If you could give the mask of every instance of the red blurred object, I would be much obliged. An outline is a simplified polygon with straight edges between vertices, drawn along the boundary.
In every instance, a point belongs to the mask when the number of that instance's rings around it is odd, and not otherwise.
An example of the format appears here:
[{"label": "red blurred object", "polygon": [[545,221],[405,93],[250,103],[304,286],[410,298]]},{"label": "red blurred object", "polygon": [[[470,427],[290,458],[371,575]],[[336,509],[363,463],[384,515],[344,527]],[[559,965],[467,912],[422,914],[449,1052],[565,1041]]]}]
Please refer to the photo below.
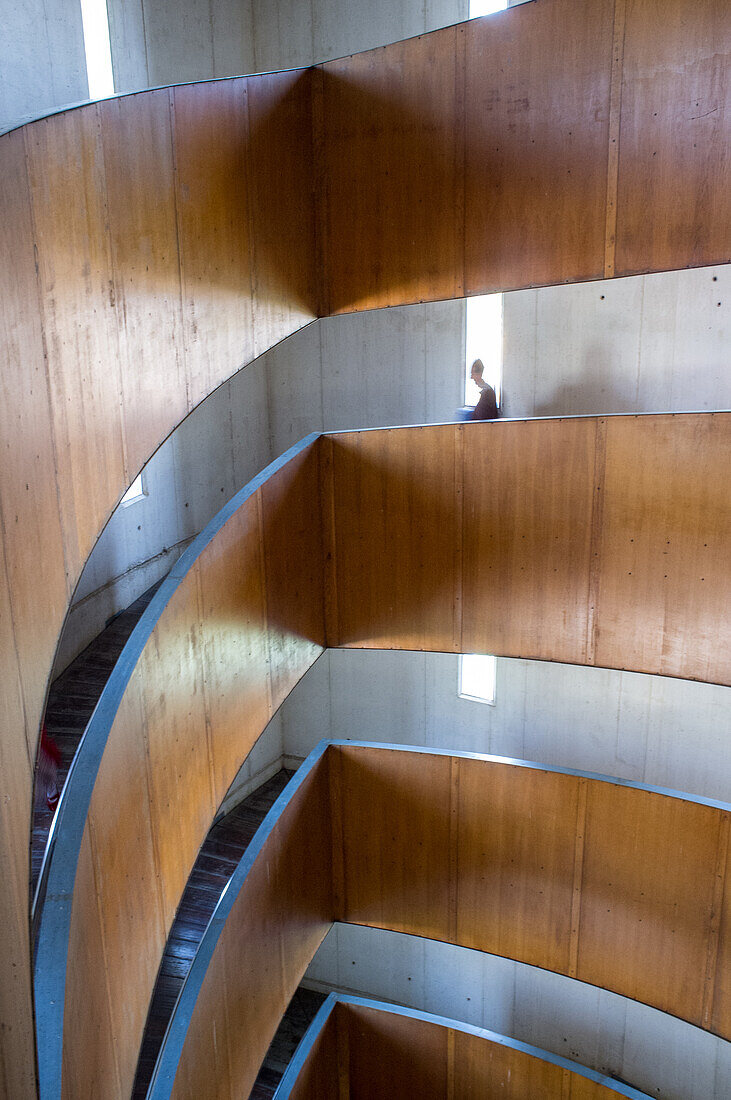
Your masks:
[{"label": "red blurred object", "polygon": [[57,780],[58,770],[61,760],[61,753],[55,742],[48,734],[44,723],[41,729],[41,737],[38,755],[36,789],[36,807],[40,809],[43,799],[49,810],[55,812],[59,799],[60,794]]}]

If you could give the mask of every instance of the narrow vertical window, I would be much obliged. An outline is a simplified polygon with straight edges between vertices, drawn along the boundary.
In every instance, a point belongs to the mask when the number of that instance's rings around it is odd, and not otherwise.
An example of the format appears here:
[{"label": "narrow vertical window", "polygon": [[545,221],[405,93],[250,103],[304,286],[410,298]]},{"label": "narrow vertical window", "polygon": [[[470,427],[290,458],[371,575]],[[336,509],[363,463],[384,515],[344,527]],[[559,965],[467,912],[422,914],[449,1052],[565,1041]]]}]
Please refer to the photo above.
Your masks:
[{"label": "narrow vertical window", "polygon": [[502,405],[501,395],[503,358],[503,294],[493,294],[467,298],[466,303],[465,377],[465,405],[476,406],[481,392],[471,377],[471,368],[475,360],[481,360],[484,368],[483,379],[494,389],[498,407]]},{"label": "narrow vertical window", "polygon": [[496,696],[496,657],[492,655],[462,654],[459,660],[458,694],[462,698],[495,706]]},{"label": "narrow vertical window", "polygon": [[114,86],[108,16],[106,0],[81,0],[82,18],[89,96],[92,100],[104,98],[114,94]]},{"label": "narrow vertical window", "polygon": [[475,18],[490,14],[507,9],[507,0],[470,0],[469,7],[469,18]]}]

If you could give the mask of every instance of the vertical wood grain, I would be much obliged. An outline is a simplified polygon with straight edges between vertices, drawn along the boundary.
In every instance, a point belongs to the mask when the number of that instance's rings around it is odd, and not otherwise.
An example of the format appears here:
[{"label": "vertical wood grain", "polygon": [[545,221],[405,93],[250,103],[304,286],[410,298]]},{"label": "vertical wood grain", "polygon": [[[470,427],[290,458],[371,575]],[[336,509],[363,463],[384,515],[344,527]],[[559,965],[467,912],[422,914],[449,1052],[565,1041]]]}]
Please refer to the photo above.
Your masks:
[{"label": "vertical wood grain", "polygon": [[573,776],[514,768],[486,762],[464,760],[460,762],[457,940],[461,945],[485,950],[566,973],[569,966],[578,782]]},{"label": "vertical wood grain", "polygon": [[394,1096],[423,1098],[427,1100],[444,1100],[447,1094],[447,1067],[448,1029],[406,1016],[390,1014],[359,1005],[350,1005],[347,1010],[349,1057],[350,1100],[389,1100]]},{"label": "vertical wood grain", "polygon": [[450,758],[419,753],[417,760],[409,754],[385,750],[340,748],[345,890],[345,921],[404,931],[433,938],[447,939],[449,930],[450,816],[448,804]]},{"label": "vertical wood grain", "polygon": [[272,704],[275,710],[322,651],[325,643],[324,598],[324,576],[320,514],[320,486],[319,447],[315,444],[293,458],[279,474],[265,483],[259,491],[262,511],[262,551],[264,558],[269,658],[271,662]]},{"label": "vertical wood grain", "polygon": [[604,254],[604,279],[614,277],[616,245],[618,175],[619,169],[620,114],[621,110],[626,4],[626,0],[614,0],[614,18],[612,48],[609,111],[606,202],[606,220]]},{"label": "vertical wood grain", "polygon": [[336,1006],[318,1035],[289,1095],[289,1100],[346,1100],[349,1094],[340,1090],[338,1075],[338,1059],[342,1044],[339,1025],[340,1006]]},{"label": "vertical wood grain", "polygon": [[475,294],[522,286],[600,277],[603,272],[613,0],[577,5],[571,0],[556,0],[516,8],[507,18],[476,20],[467,26],[467,54],[465,184],[466,197],[465,264],[466,293]]},{"label": "vertical wood grain", "polygon": [[123,431],[120,355],[106,196],[105,164],[97,106],[43,120],[25,130],[40,294],[57,460],[56,473],[67,562],[73,584],[99,533],[100,526],[128,482]]},{"label": "vertical wood grain", "polygon": [[455,439],[459,429],[454,426],[436,426],[342,434],[333,437],[333,475],[335,510],[335,563],[339,644],[373,648],[433,649],[455,652],[458,624],[455,603],[455,569],[459,559],[459,501],[454,491],[458,476]]},{"label": "vertical wood grain", "polygon": [[731,222],[731,188],[715,184],[728,177],[727,140],[728,81],[731,40],[727,7],[723,0],[700,0],[690,6],[683,0],[647,0],[627,5],[620,132],[616,265],[615,274],[701,265],[729,260],[728,226]]},{"label": "vertical wood grain", "polygon": [[[18,131],[3,138],[3,158],[0,176],[0,308],[0,509],[8,587],[7,628],[14,637],[12,663],[18,661],[27,720],[9,737],[27,738],[27,751],[22,749],[21,767],[34,758],[41,709],[57,635],[48,626],[62,621],[70,593],[56,482],[57,459],[45,357],[45,343],[39,311],[40,301],[34,258],[34,241],[23,131]],[[8,685],[13,684],[12,664],[8,666]],[[24,824],[23,846],[27,845],[27,831]],[[29,553],[29,548],[41,548],[41,553]]]},{"label": "vertical wood grain", "polygon": [[718,677],[726,683],[731,665],[731,638],[724,622],[728,596],[728,547],[731,542],[731,511],[727,506],[726,481],[731,462],[731,418],[726,414],[610,418],[607,422],[607,448],[599,593],[596,610],[595,664],[648,671],[702,680]]},{"label": "vertical wood grain", "polygon": [[327,221],[330,313],[457,296],[463,293],[462,122],[457,113],[463,80],[457,28],[451,28],[323,65],[324,121],[324,150],[328,200]]},{"label": "vertical wood grain", "polygon": [[313,319],[319,312],[318,277],[316,266],[316,195],[313,186],[312,101],[313,80],[310,71],[295,71],[258,75],[247,79],[249,130],[249,147],[247,159],[249,174],[253,307],[256,355],[264,351],[282,338]]},{"label": "vertical wood grain", "polygon": [[0,916],[4,937],[0,963],[0,1083],[8,1096],[16,1096],[21,1100],[34,1100],[36,1094],[31,993],[29,926],[27,917],[29,868],[28,811],[32,798],[33,756],[26,739],[26,722],[16,644],[10,610],[10,595],[3,544],[0,537],[0,668],[2,672],[2,690],[0,694],[0,773],[5,785],[0,802],[0,883]]},{"label": "vertical wood grain", "polygon": [[[99,104],[103,146],[115,305],[120,338],[120,364],[128,483],[134,478],[167,431],[172,418],[177,424],[188,412],[184,361],[180,269],[176,218],[174,165],[169,91],[160,91],[141,96],[119,98]],[[165,361],[165,380],[161,385],[160,364]]]},{"label": "vertical wood grain", "polygon": [[189,409],[197,405],[214,387],[257,354],[253,328],[251,273],[251,241],[249,223],[247,82],[244,78],[209,84],[178,86],[171,91],[172,101],[178,235],[182,281],[183,326]]},{"label": "vertical wood grain", "polygon": [[709,1029],[712,1025],[715,994],[715,985],[721,959],[719,953],[720,928],[723,917],[723,903],[725,888],[726,868],[729,855],[729,834],[731,823],[731,815],[725,813],[720,817],[718,833],[716,865],[714,871],[714,889],[711,910],[710,928],[708,942],[702,1010],[702,1028]]},{"label": "vertical wood grain", "polygon": [[710,929],[720,811],[713,808],[611,784],[592,782],[588,788],[577,978],[665,1010],[679,1015],[700,1027]]},{"label": "vertical wood grain", "polygon": [[596,423],[592,417],[574,420],[475,424],[464,427],[465,464],[464,507],[464,578],[462,648],[465,652],[492,653],[586,663],[589,589]]},{"label": "vertical wood grain", "polygon": [[[728,844],[725,868],[723,868],[723,891],[721,901],[718,942],[716,948],[716,969],[713,986],[714,991],[712,1015],[710,1026],[715,1032],[727,1035],[731,1032],[731,845]],[[714,900],[718,899],[716,893]]]},{"label": "vertical wood grain", "polygon": [[[110,1012],[111,999],[108,983],[109,974],[105,949],[103,920],[98,892],[89,824],[87,824],[79,854],[73,906],[69,950],[73,957],[82,957],[87,964],[70,970],[67,977],[66,999],[75,1006],[74,1022],[64,1021],[65,1036],[62,1095],[69,1100],[93,1100],[102,1094],[113,1100],[122,1097],[118,1066],[114,1048],[113,1027]],[[77,1046],[82,1035],[84,1044],[83,1058],[79,1057]],[[98,981],[90,985],[87,965]]]},{"label": "vertical wood grain", "polygon": [[[216,799],[208,730],[205,682],[205,654],[199,588],[200,570],[198,565],[172,596],[164,617],[157,625],[142,654],[134,675],[136,689],[140,697],[140,712],[148,773],[148,803],[155,848],[156,875],[162,900],[164,929],[170,928],[190,872],[190,853],[199,849],[222,797]],[[112,734],[117,737],[128,732],[117,728]]]},{"label": "vertical wood grain", "polygon": [[201,557],[198,571],[201,594],[200,632],[206,718],[211,740],[213,809],[220,805],[240,765],[271,717],[271,671],[269,667],[263,573],[260,549],[261,532],[256,498],[250,498],[227,523]]}]

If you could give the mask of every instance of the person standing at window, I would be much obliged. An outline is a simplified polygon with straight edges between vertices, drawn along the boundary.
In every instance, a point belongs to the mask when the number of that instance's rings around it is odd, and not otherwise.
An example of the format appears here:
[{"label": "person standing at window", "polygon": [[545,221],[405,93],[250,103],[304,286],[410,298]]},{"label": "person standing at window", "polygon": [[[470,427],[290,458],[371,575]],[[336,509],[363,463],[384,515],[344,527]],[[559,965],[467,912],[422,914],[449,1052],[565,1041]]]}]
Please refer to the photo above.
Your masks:
[{"label": "person standing at window", "polygon": [[481,391],[479,399],[472,415],[472,420],[493,420],[500,417],[500,411],[497,405],[495,390],[483,379],[484,365],[480,359],[476,359],[473,363],[471,369],[471,379]]}]

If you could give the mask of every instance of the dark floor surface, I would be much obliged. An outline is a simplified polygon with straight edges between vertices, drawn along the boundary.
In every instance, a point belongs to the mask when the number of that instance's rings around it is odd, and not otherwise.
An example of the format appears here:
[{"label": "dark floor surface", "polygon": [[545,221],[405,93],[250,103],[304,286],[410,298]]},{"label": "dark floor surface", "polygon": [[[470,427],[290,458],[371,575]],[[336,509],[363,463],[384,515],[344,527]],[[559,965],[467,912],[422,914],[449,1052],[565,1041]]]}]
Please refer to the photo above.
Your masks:
[{"label": "dark floor surface", "polygon": [[[128,608],[115,617],[107,626],[50,686],[45,718],[47,732],[59,750],[61,758],[58,770],[58,788],[62,788],[85,729],[107,681],[128,638],[159,587],[159,583],[153,586]],[[31,841],[31,892],[35,890],[53,817],[44,800],[41,806],[35,808]]]}]

